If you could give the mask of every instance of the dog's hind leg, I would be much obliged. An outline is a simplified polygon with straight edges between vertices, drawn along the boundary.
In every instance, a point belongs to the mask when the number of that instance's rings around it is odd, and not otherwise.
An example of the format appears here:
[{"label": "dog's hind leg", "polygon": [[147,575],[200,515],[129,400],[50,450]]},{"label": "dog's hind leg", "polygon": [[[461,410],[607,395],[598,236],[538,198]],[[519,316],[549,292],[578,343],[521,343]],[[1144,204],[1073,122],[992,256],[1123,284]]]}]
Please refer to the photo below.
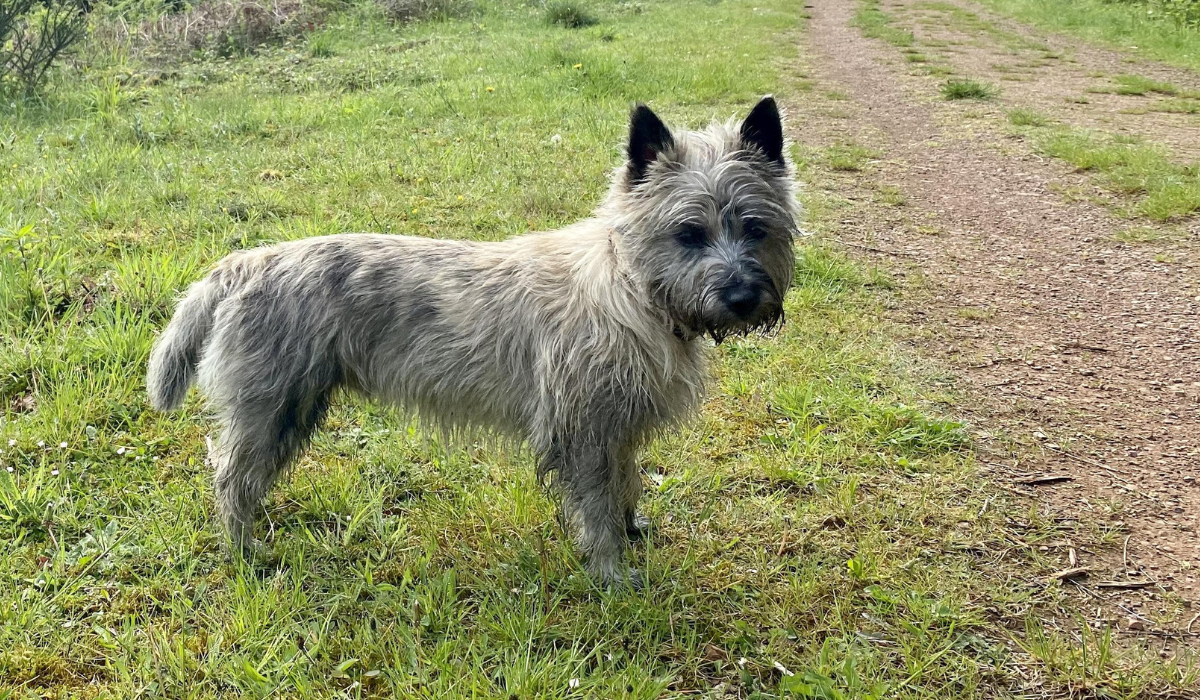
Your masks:
[{"label": "dog's hind leg", "polygon": [[214,480],[216,504],[220,518],[230,538],[233,552],[248,558],[253,549],[253,527],[256,510],[279,476],[307,443],[313,431],[321,421],[328,405],[329,391],[325,390],[296,401],[290,397],[282,404],[258,400],[239,403],[223,411],[224,431],[212,457],[216,471]]}]

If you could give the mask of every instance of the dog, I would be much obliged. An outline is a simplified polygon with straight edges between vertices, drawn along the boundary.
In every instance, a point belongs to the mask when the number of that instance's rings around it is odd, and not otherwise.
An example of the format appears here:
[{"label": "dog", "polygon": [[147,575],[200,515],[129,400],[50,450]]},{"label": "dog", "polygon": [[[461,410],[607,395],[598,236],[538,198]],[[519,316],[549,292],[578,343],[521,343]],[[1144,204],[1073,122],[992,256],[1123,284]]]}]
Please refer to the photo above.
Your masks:
[{"label": "dog", "polygon": [[626,543],[647,525],[636,509],[642,488],[636,456],[649,439],[693,414],[703,393],[711,344],[734,334],[768,331],[782,323],[784,298],[793,280],[798,207],[779,106],[767,95],[739,122],[714,124],[701,131],[671,131],[649,107],[639,104],[631,112],[625,162],[614,171],[608,195],[591,217],[556,231],[525,234],[500,242],[467,242],[391,235],[349,234],[316,237],[231,253],[190,287],[151,353],[147,381],[150,404],[161,412],[179,408],[191,384],[197,380],[223,428],[209,458],[215,469],[215,501],[235,553],[252,553],[254,514],[271,487],[319,427],[334,395],[343,390],[402,407],[438,430],[482,430],[522,442],[538,457],[538,475],[561,496],[562,515],[589,572],[601,585],[641,585],[641,574],[625,562]]}]

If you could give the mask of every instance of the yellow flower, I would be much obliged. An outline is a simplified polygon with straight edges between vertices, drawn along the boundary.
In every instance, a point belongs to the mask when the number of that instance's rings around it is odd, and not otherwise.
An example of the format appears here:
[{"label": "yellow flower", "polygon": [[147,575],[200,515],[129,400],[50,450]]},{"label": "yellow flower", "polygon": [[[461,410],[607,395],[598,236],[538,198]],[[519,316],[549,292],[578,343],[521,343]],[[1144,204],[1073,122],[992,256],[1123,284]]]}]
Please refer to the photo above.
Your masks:
[{"label": "yellow flower", "polygon": [[458,201],[463,201],[464,199],[465,198],[461,195],[460,195],[457,197]]},{"label": "yellow flower", "polygon": [[578,64],[574,64],[573,68],[576,69],[581,69],[582,67],[582,63],[576,63]]},{"label": "yellow flower", "polygon": [[412,214],[417,214],[418,212],[418,208],[413,208],[412,210]]},{"label": "yellow flower", "polygon": [[494,92],[495,90],[495,88],[491,86],[488,86],[484,89],[488,92]]}]

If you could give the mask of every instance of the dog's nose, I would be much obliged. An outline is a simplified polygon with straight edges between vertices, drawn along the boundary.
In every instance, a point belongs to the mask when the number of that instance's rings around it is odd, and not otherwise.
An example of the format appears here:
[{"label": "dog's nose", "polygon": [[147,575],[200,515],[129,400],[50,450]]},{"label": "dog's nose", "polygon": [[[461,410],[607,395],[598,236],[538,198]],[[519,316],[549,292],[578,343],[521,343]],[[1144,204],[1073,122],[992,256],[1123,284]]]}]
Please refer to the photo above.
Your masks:
[{"label": "dog's nose", "polygon": [[723,302],[730,311],[743,320],[748,319],[758,308],[761,296],[760,290],[756,285],[748,284],[738,284],[725,289],[722,294]]}]

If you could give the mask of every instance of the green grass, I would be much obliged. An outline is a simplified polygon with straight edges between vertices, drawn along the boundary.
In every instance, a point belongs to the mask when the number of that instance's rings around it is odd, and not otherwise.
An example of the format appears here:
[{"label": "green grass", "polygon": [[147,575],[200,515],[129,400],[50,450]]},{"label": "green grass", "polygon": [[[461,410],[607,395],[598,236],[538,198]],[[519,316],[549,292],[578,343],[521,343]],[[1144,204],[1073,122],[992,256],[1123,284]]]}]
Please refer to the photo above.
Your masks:
[{"label": "green grass", "polygon": [[1171,237],[1171,233],[1155,227],[1145,226],[1132,226],[1117,231],[1111,237],[1112,239],[1122,243],[1131,244],[1151,243],[1166,239]]},{"label": "green grass", "polygon": [[[583,578],[527,457],[484,442],[445,447],[388,410],[348,401],[333,409],[327,429],[269,500],[261,527],[276,559],[252,571],[226,562],[212,508],[204,440],[211,428],[195,395],[179,415],[155,415],[146,405],[142,380],[147,353],[181,290],[232,249],[350,229],[489,240],[564,224],[587,214],[604,192],[633,100],[648,100],[672,121],[699,124],[743,110],[763,93],[788,91],[780,55],[798,27],[800,6],[779,0],[667,1],[641,7],[608,5],[603,26],[569,32],[544,23],[542,9],[495,3],[470,20],[393,26],[366,16],[333,24],[322,58],[306,43],[264,50],[257,57],[149,67],[127,58],[65,75],[43,100],[1,107],[0,173],[0,577],[0,697],[217,697],[622,698],[695,697],[721,683],[739,697],[988,698],[1037,677],[1041,688],[1064,692],[1083,686],[1117,698],[1195,683],[1190,658],[1157,667],[1117,654],[1096,660],[1092,639],[1040,621],[1069,600],[1043,576],[1062,567],[1061,554],[1032,545],[1068,536],[1080,544],[1099,541],[1017,505],[980,476],[945,376],[911,356],[881,320],[889,277],[813,242],[799,250],[786,327],[773,337],[736,340],[718,348],[713,396],[694,423],[652,445],[644,459],[656,537],[634,554],[650,581],[642,592],[596,590]],[[842,219],[819,191],[806,196],[811,226],[830,234]],[[820,170],[801,158],[802,177]]]},{"label": "green grass", "polygon": [[826,163],[828,168],[835,171],[856,172],[864,170],[878,154],[869,149],[852,143],[835,145],[826,150]]},{"label": "green grass", "polygon": [[1200,69],[1200,29],[1180,27],[1171,21],[1148,13],[1145,4],[1129,2],[1109,2],[1105,0],[1058,0],[1052,3],[1041,0],[981,0],[985,6],[1024,21],[1044,28],[1071,33],[1082,38],[1103,43],[1125,50],[1133,50],[1146,56],[1193,69]]},{"label": "green grass", "polygon": [[997,93],[996,87],[972,79],[964,78],[951,78],[943,83],[940,90],[944,98],[948,100],[963,100],[967,99],[982,100],[993,99]]},{"label": "green grass", "polygon": [[1153,80],[1143,76],[1131,75],[1117,75],[1112,79],[1117,83],[1116,94],[1141,96],[1151,93],[1173,96],[1178,94],[1178,88],[1169,83]]},{"label": "green grass", "polygon": [[1035,136],[1035,144],[1044,154],[1063,159],[1081,171],[1093,172],[1100,176],[1100,182],[1113,192],[1135,198],[1130,213],[1161,221],[1185,218],[1200,210],[1200,167],[1195,164],[1184,165],[1174,162],[1162,147],[1076,129],[1050,129]]},{"label": "green grass", "polygon": [[1008,118],[1011,124],[1018,126],[1031,126],[1036,127],[1045,126],[1051,122],[1048,118],[1035,110],[1024,108],[1017,108],[1008,112]]},{"label": "green grass", "polygon": [[892,16],[882,10],[878,0],[861,0],[859,7],[854,16],[853,24],[859,28],[865,36],[881,39],[895,46],[908,47],[914,45],[915,39],[911,32],[894,26]]},{"label": "green grass", "polygon": [[914,7],[918,9],[936,13],[941,16],[930,23],[935,26],[947,25],[969,35],[984,34],[1013,51],[1030,50],[1046,54],[1052,53],[1048,45],[1043,42],[1032,40],[1020,34],[1004,30],[991,21],[981,17],[976,13],[951,3],[938,0],[917,2]]},{"label": "green grass", "polygon": [[1151,111],[1170,113],[1193,114],[1200,114],[1200,100],[1182,98],[1178,99],[1162,100],[1155,103],[1147,109]]}]

